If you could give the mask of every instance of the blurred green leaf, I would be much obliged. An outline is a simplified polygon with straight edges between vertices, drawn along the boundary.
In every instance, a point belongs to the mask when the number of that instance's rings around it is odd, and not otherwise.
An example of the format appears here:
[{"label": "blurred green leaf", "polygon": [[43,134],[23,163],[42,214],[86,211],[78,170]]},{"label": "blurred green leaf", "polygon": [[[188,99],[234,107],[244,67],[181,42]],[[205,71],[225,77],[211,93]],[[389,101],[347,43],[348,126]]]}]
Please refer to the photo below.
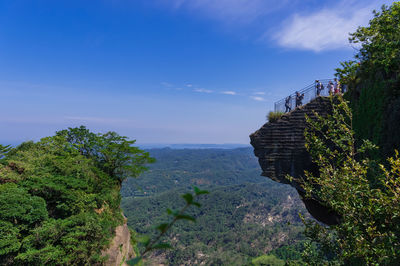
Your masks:
[{"label": "blurred green leaf", "polygon": [[130,260],[126,261],[127,264],[131,266],[137,265],[142,261],[142,257],[139,256],[139,257],[134,258]]},{"label": "blurred green leaf", "polygon": [[183,195],[182,194],[182,198],[184,198],[187,204],[192,204],[193,200],[193,195],[189,193],[187,193]]},{"label": "blurred green leaf", "polygon": [[163,233],[166,231],[169,225],[168,223],[163,223],[159,225],[155,228],[157,229]]},{"label": "blurred green leaf", "polygon": [[193,217],[189,215],[181,214],[179,214],[174,217],[178,220],[188,220],[194,222],[197,220]]}]

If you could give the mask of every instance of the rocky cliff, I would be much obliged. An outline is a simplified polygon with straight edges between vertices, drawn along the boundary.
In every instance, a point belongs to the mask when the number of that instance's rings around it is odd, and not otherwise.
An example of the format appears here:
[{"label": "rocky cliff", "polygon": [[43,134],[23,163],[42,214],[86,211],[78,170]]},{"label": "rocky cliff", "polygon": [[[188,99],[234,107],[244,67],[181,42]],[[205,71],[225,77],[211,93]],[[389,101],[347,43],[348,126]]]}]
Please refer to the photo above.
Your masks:
[{"label": "rocky cliff", "polygon": [[[254,148],[254,154],[258,157],[259,163],[262,169],[262,175],[270,178],[275,181],[292,185],[297,190],[311,215],[318,220],[328,225],[337,224],[340,218],[321,204],[316,198],[310,199],[303,198],[304,192],[301,186],[301,181],[304,176],[304,171],[306,170],[314,174],[318,174],[318,170],[315,164],[312,163],[311,158],[305,147],[304,129],[306,127],[305,114],[312,118],[315,117],[314,111],[323,117],[332,111],[330,99],[326,97],[318,97],[306,105],[296,109],[293,111],[284,115],[275,122],[269,122],[265,124],[258,130],[250,135],[251,144]],[[286,178],[287,174],[293,177],[291,182]]]},{"label": "rocky cliff", "polygon": [[107,256],[107,260],[104,265],[107,266],[127,266],[126,261],[130,259],[134,255],[133,248],[130,241],[131,237],[129,229],[127,223],[126,217],[124,224],[116,227],[115,232],[115,236],[111,242],[107,250],[103,251],[102,254],[103,256]]}]

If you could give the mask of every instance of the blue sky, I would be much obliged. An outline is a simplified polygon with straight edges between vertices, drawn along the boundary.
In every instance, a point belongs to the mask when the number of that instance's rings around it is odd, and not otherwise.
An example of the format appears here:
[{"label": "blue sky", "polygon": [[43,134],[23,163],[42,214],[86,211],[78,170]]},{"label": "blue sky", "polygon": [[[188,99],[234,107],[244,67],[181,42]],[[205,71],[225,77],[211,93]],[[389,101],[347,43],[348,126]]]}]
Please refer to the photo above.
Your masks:
[{"label": "blue sky", "polygon": [[389,4],[394,1],[268,0],[167,0],[39,1],[2,0],[0,4],[0,90],[1,94],[0,117],[0,139],[3,144],[41,138],[68,127],[84,125],[96,132],[114,131],[143,143],[249,143],[248,135],[264,124],[267,112],[273,108],[273,103],[290,93],[307,85],[317,78],[331,78],[340,61],[351,59],[357,48],[347,44],[348,33],[354,31],[358,25],[367,25],[374,9],[379,9],[383,3]]}]

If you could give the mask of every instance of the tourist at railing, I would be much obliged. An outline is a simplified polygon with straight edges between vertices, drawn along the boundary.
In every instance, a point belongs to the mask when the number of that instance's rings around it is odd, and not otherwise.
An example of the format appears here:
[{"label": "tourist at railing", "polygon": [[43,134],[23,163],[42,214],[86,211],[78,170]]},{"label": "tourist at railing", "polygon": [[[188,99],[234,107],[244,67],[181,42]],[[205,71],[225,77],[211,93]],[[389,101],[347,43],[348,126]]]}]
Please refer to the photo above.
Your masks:
[{"label": "tourist at railing", "polygon": [[301,106],[302,105],[302,101],[304,97],[304,93],[302,94],[300,94],[297,90],[296,92],[296,108]]},{"label": "tourist at railing", "polygon": [[333,96],[339,94],[344,94],[347,90],[346,84],[342,84],[338,78],[331,79],[315,80],[315,82],[306,87],[301,90],[297,91],[293,94],[284,98],[277,102],[275,102],[274,108],[275,112],[291,112],[293,109],[303,105],[318,97]]},{"label": "tourist at railing", "polygon": [[334,95],[335,91],[334,85],[332,81],[329,81],[328,87],[329,93],[331,96]]},{"label": "tourist at railing", "polygon": [[340,90],[340,84],[337,79],[338,78],[334,78],[334,94],[339,94]]},{"label": "tourist at railing", "polygon": [[286,113],[291,111],[291,103],[290,105],[291,101],[291,96],[289,95],[285,100],[285,106],[286,110],[285,111]]},{"label": "tourist at railing", "polygon": [[316,83],[315,88],[316,86],[316,95],[319,96],[320,96],[321,92],[324,88],[323,83],[318,80],[316,80],[315,83]]}]

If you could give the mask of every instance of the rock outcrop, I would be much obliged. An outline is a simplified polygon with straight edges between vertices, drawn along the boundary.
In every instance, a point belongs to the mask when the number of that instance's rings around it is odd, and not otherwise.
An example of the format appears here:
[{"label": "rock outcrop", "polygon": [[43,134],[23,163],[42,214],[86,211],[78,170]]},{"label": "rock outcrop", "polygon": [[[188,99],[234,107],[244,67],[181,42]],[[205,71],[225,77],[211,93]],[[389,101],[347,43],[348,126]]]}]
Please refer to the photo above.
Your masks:
[{"label": "rock outcrop", "polygon": [[[259,163],[262,169],[262,175],[270,178],[275,181],[292,185],[298,191],[311,215],[318,220],[328,225],[337,224],[340,218],[330,210],[325,207],[316,199],[303,199],[304,191],[301,186],[301,181],[304,176],[304,171],[306,170],[314,174],[318,174],[318,170],[316,166],[312,161],[310,156],[305,147],[304,130],[306,126],[305,116],[306,114],[310,117],[315,117],[314,112],[322,116],[326,116],[332,109],[330,100],[326,97],[318,97],[309,103],[291,112],[284,115],[275,122],[269,122],[265,124],[258,130],[254,133],[250,135],[251,144],[254,148],[254,154],[258,157]],[[291,182],[286,178],[287,174],[293,177]]]},{"label": "rock outcrop", "polygon": [[115,232],[115,236],[109,246],[108,249],[102,252],[102,256],[107,256],[108,258],[104,265],[109,266],[127,266],[126,261],[134,256],[133,248],[131,244],[131,237],[129,229],[127,223],[126,217],[124,224],[116,227]]}]

